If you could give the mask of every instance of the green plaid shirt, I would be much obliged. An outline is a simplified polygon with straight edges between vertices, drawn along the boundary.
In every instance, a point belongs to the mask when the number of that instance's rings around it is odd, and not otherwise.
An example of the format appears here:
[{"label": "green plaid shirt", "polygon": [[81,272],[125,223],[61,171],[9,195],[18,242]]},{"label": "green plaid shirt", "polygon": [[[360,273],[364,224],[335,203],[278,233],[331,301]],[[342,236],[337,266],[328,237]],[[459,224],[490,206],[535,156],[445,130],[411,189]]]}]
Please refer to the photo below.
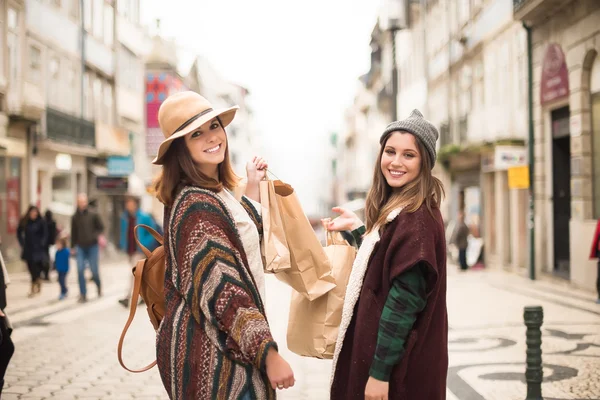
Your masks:
[{"label": "green plaid shirt", "polygon": [[[426,289],[425,268],[418,264],[403,273],[394,280],[383,309],[379,325],[377,345],[369,376],[382,381],[388,381],[393,367],[399,363],[404,354],[405,343],[412,329],[418,314],[426,307]],[[351,232],[359,247],[362,242],[362,236],[366,231],[364,225]]]}]

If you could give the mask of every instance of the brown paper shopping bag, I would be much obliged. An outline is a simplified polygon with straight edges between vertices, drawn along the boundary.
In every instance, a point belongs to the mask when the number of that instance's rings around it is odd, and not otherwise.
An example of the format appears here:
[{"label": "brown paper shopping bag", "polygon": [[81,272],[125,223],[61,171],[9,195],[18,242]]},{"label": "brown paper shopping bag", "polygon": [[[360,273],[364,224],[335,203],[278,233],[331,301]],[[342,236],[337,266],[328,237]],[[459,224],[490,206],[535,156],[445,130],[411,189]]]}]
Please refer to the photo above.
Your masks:
[{"label": "brown paper shopping bag", "polygon": [[290,350],[299,355],[332,360],[341,320],[345,294],[353,263],[356,256],[356,249],[345,242],[339,233],[328,232],[327,246],[323,248],[332,264],[334,278],[337,286],[325,295],[311,302],[298,293],[293,292],[292,296],[287,333],[287,345]]},{"label": "brown paper shopping bag", "polygon": [[[291,287],[309,300],[313,300],[323,295],[335,287],[334,279],[331,273],[331,264],[301,206],[294,190],[291,186],[278,180],[261,182],[261,203],[263,203],[263,219],[266,207],[271,215],[278,212],[281,218],[281,223],[290,257],[290,269],[274,271],[277,278]],[[272,223],[268,232],[263,221],[263,227],[265,238],[276,230]],[[272,185],[273,193],[269,193],[269,197],[263,197],[265,185]],[[268,200],[268,208],[264,202]],[[274,218],[269,218],[273,223]],[[266,250],[269,245],[264,245]]]},{"label": "brown paper shopping bag", "polygon": [[279,207],[277,203],[275,189],[272,181],[266,180],[262,180],[259,185],[263,226],[263,238],[261,250],[265,272],[270,273],[277,273],[291,268],[290,259],[290,253],[288,249],[286,234],[284,228]]}]

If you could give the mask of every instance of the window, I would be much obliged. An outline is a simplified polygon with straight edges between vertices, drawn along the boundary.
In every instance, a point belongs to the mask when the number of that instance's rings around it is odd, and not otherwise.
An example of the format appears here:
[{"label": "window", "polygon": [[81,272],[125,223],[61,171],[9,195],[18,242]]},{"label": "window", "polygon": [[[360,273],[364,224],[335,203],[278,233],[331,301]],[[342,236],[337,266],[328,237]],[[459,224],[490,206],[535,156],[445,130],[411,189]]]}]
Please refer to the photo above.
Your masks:
[{"label": "window", "polygon": [[104,0],[93,0],[93,35],[97,38],[103,40],[103,32],[104,28],[103,24],[104,10]]},{"label": "window", "polygon": [[114,10],[112,6],[108,4],[104,4],[104,43],[109,46],[112,46],[114,41]]},{"label": "window", "polygon": [[72,177],[70,173],[60,173],[52,176],[52,191],[51,189],[53,203],[59,203],[72,206],[74,205],[73,198],[72,181]]},{"label": "window", "polygon": [[92,4],[92,0],[83,0],[84,16],[84,25],[87,32],[92,32],[92,24],[93,20],[92,15],[93,15]]},{"label": "window", "polygon": [[105,117],[103,114],[103,109],[102,104],[103,106],[102,95],[102,80],[98,77],[93,77],[93,105],[95,120],[100,121],[104,121]]},{"label": "window", "polygon": [[51,57],[48,66],[49,64],[49,77],[54,80],[58,79],[59,75],[59,71],[60,61],[57,57]]},{"label": "window", "polygon": [[29,78],[31,82],[36,83],[41,82],[41,50],[37,47],[33,45],[30,45],[29,52]]},{"label": "window", "polygon": [[50,56],[48,64],[48,78],[47,82],[48,92],[48,98],[50,103],[56,108],[62,108],[65,106],[64,102],[62,98],[63,94],[61,89],[60,74],[60,62],[59,58],[55,56]]},{"label": "window", "polygon": [[517,36],[517,50],[518,58],[517,62],[518,66],[518,95],[519,97],[518,104],[525,105],[527,101],[528,74],[527,65],[527,45],[526,43],[527,37],[524,29],[518,31]]},{"label": "window", "polygon": [[123,46],[120,46],[118,53],[118,81],[119,86],[138,92],[143,90],[143,64],[141,60],[135,56],[135,54]]},{"label": "window", "polygon": [[104,107],[104,113],[105,117],[104,122],[109,125],[113,125],[113,86],[109,83],[104,83],[104,99],[103,103]]},{"label": "window", "polygon": [[19,37],[19,15],[16,9],[9,7],[7,14],[7,26],[8,30],[7,35],[8,59],[8,82],[17,82],[18,76],[18,72],[20,69],[20,53],[21,55]]},{"label": "window", "polygon": [[74,68],[71,62],[66,60],[62,63],[66,65],[65,71],[65,88],[64,92],[65,96],[65,102],[68,108],[71,112],[76,113],[80,116],[80,110],[76,110],[77,104],[77,96],[78,92],[79,84],[76,80],[76,73]]},{"label": "window", "polygon": [[118,4],[118,14],[130,22],[137,24],[139,23],[139,0],[119,0],[117,4]]},{"label": "window", "polygon": [[85,118],[91,121],[93,121],[96,117],[94,105],[94,90],[93,92],[94,84],[94,76],[90,72],[86,72],[84,76],[84,89],[85,111]]},{"label": "window", "polygon": [[80,5],[79,7],[80,0],[70,0],[70,5],[69,14],[73,19],[78,20],[79,20],[80,16]]}]

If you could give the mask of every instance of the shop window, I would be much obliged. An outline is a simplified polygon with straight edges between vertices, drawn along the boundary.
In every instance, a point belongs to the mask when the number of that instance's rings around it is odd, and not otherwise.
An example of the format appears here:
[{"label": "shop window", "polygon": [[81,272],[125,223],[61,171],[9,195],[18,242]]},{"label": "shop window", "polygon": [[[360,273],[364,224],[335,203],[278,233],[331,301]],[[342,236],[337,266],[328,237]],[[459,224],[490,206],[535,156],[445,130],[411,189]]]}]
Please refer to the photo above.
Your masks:
[{"label": "shop window", "polygon": [[67,173],[58,173],[52,177],[52,203],[57,203],[62,205],[73,206],[74,204],[74,200],[72,184],[71,174]]},{"label": "shop window", "polygon": [[21,214],[20,206],[21,200],[21,159],[19,158],[13,157],[9,159],[9,165],[8,178],[6,182],[7,202],[7,234],[11,235],[16,234]]},{"label": "shop window", "polygon": [[32,83],[39,83],[41,80],[41,50],[37,47],[31,44],[29,51],[29,78]]},{"label": "shop window", "polygon": [[108,4],[104,4],[104,43],[109,46],[112,46],[114,41],[114,10],[112,6]]}]

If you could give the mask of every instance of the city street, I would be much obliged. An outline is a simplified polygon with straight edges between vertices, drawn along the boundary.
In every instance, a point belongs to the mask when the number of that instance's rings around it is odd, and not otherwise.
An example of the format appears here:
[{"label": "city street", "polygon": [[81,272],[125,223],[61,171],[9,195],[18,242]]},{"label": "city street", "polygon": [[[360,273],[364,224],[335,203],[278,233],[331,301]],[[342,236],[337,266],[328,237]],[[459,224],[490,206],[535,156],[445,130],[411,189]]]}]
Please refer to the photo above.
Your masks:
[{"label": "city street", "polygon": [[[502,272],[471,271],[460,274],[451,266],[448,284],[448,298],[450,329],[450,365],[448,377],[448,399],[477,400],[484,399],[497,400],[524,399],[526,391],[524,380],[525,360],[525,328],[523,322],[523,306],[540,305],[544,307],[543,348],[544,376],[543,393],[545,400],[572,399],[600,399],[600,306],[593,303],[594,295],[577,291],[560,284],[538,281],[534,283]],[[85,305],[76,304],[77,292],[76,273],[70,273],[70,296],[66,301],[58,302],[58,286],[56,282],[44,284],[41,297],[26,299],[27,279],[26,274],[12,274],[13,283],[8,287],[9,305],[7,311],[16,327],[13,336],[17,350],[8,371],[3,399],[167,399],[156,368],[141,374],[129,374],[118,365],[116,354],[117,342],[128,312],[116,302],[123,295],[127,266],[123,263],[115,263],[101,268],[106,290],[104,296],[97,300],[93,283],[88,283],[90,301]],[[267,303],[270,322],[283,354],[291,363],[296,375],[297,383],[293,389],[279,393],[278,399],[327,399],[331,362],[298,357],[285,350],[285,338],[290,290],[273,277],[267,276]],[[145,310],[142,306],[125,344],[125,362],[132,367],[140,367],[154,359],[154,335]]]}]

